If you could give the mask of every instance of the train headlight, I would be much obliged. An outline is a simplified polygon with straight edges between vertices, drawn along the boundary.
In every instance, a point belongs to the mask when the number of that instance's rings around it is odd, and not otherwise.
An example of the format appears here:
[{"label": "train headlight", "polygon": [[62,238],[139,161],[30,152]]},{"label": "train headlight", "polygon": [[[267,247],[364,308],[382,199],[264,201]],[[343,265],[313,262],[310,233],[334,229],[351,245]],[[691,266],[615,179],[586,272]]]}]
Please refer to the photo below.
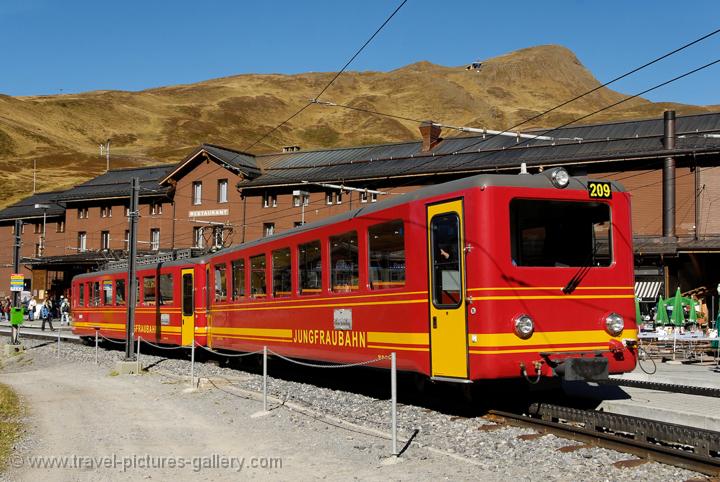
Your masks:
[{"label": "train headlight", "polygon": [[550,175],[551,181],[556,188],[562,189],[567,187],[569,183],[570,179],[569,173],[563,168],[555,168]]},{"label": "train headlight", "polygon": [[522,314],[515,317],[514,322],[514,330],[516,335],[522,339],[527,339],[531,337],[534,331],[534,323],[532,319],[528,314]]},{"label": "train headlight", "polygon": [[622,316],[616,313],[611,313],[605,317],[605,328],[608,333],[613,336],[619,336],[622,332],[624,328],[624,320]]}]

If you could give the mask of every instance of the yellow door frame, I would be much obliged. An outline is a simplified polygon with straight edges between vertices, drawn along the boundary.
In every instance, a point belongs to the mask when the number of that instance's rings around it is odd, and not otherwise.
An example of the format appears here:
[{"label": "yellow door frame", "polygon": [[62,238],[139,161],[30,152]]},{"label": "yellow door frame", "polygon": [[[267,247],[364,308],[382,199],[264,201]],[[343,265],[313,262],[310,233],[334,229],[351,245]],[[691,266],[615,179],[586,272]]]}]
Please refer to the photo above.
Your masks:
[{"label": "yellow door frame", "polygon": [[[465,291],[466,287],[464,244],[464,223],[462,198],[450,201],[428,205],[426,214],[427,224],[429,283],[429,324],[431,352],[431,373],[432,377],[464,379],[468,379],[467,321]],[[451,256],[434,244],[433,229],[433,219],[443,214],[456,215],[458,229],[457,250],[456,256],[459,263],[459,270],[436,270],[435,265],[438,256]],[[458,293],[456,302],[445,304],[437,298],[436,287],[443,293],[445,286],[449,288],[458,287]],[[440,272],[441,279],[436,281],[435,277]]]},{"label": "yellow door frame", "polygon": [[[182,346],[188,346],[192,344],[194,340],[195,320],[195,287],[194,270],[192,269],[182,269],[181,272],[181,322],[182,326],[181,330],[182,336]],[[187,312],[185,304],[185,275],[190,274],[192,278],[192,299],[189,313]]]}]

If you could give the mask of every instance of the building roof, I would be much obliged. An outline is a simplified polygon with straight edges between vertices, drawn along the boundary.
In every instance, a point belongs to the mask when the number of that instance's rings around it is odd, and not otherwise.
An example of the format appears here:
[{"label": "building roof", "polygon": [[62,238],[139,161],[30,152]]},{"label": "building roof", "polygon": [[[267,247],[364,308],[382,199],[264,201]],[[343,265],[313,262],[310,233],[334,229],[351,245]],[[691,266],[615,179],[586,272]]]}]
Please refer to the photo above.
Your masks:
[{"label": "building roof", "polygon": [[154,166],[112,170],[108,171],[103,174],[64,192],[58,194],[55,200],[64,202],[83,201],[101,199],[128,198],[129,200],[131,180],[136,177],[140,179],[140,197],[165,196],[171,190],[170,186],[160,186],[159,181],[165,177],[168,171],[172,169],[172,165],[165,164]]},{"label": "building roof", "polygon": [[[421,152],[422,141],[347,148],[263,155],[257,158],[263,168],[262,173],[254,179],[244,179],[237,184],[239,188],[248,188],[293,185],[305,182],[345,182],[382,179],[397,176],[417,176],[443,173],[484,172],[518,169],[520,164],[549,166],[597,161],[638,159],[668,156],[662,142],[664,127],[663,119],[644,120],[561,128],[548,133],[539,130],[535,133],[554,137],[554,140],[528,140],[505,136],[477,135],[445,139],[429,152]],[[720,138],[706,136],[720,131],[720,112],[680,117],[676,118],[676,148],[672,151],[675,155],[714,153],[720,152]]]},{"label": "building roof", "polygon": [[246,178],[254,178],[260,175],[261,171],[254,155],[232,149],[211,144],[202,144],[177,164],[173,166],[159,182],[161,184],[166,184],[172,179],[180,176],[190,169],[191,165],[199,159],[207,158],[229,170],[234,171]]},{"label": "building roof", "polygon": [[0,211],[0,220],[7,221],[18,219],[26,220],[34,218],[43,219],[43,209],[35,208],[35,204],[43,204],[49,206],[45,211],[47,217],[62,216],[65,212],[65,208],[54,202],[55,197],[64,191],[54,191],[34,194]]}]

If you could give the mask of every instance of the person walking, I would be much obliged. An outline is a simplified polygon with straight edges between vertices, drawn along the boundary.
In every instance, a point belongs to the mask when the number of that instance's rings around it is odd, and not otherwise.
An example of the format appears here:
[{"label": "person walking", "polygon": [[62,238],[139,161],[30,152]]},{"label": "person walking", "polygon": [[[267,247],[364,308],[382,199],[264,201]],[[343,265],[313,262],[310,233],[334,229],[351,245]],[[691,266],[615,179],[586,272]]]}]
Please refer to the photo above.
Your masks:
[{"label": "person walking", "polygon": [[70,322],[69,317],[70,304],[68,298],[61,296],[60,309],[61,316],[60,323],[61,327],[63,325],[69,326]]},{"label": "person walking", "polygon": [[49,300],[45,300],[40,306],[40,319],[42,320],[41,331],[45,331],[45,326],[46,322],[48,323],[51,331],[55,331],[55,330],[52,324],[51,313],[50,308],[50,304]]},{"label": "person walking", "polygon": [[28,303],[27,307],[28,321],[32,321],[35,319],[35,315],[37,303],[34,296],[33,296]]}]

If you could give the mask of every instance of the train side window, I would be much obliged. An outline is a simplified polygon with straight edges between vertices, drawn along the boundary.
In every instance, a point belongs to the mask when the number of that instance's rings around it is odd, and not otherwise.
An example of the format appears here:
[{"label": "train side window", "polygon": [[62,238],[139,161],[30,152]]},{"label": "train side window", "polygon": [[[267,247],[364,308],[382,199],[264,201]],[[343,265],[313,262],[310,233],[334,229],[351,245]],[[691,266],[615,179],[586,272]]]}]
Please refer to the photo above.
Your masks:
[{"label": "train side window", "polygon": [[93,282],[91,285],[91,306],[99,306],[100,303],[99,282]]},{"label": "train side window", "polygon": [[125,279],[117,279],[115,282],[115,304],[118,306],[125,306],[126,302],[125,297]]},{"label": "train side window", "polygon": [[291,276],[291,263],[290,248],[283,248],[272,252],[273,290],[273,297],[289,297],[292,293]]},{"label": "train side window", "polygon": [[156,301],[156,280],[154,275],[149,277],[143,277],[143,303],[149,305],[154,305]]},{"label": "train side window", "polygon": [[102,285],[102,301],[104,306],[111,306],[113,303],[113,284],[112,280],[103,280]]},{"label": "train side window", "polygon": [[244,259],[240,259],[232,262],[232,284],[233,293],[232,300],[238,300],[245,297],[245,266]]},{"label": "train side window", "polygon": [[358,248],[358,237],[356,231],[352,231],[336,236],[330,236],[331,279],[332,292],[348,292],[357,290],[359,283]]},{"label": "train side window", "polygon": [[173,304],[173,296],[174,288],[173,275],[170,273],[166,274],[161,274],[159,277],[159,303],[164,305]]},{"label": "train side window", "polygon": [[405,257],[404,228],[402,220],[396,220],[372,226],[368,229],[369,243],[369,262],[370,286],[373,290],[403,287],[405,283],[406,262]]},{"label": "train side window", "polygon": [[320,241],[314,241],[298,246],[299,284],[299,293],[302,295],[315,295],[321,293],[322,289],[322,269],[321,246]]},{"label": "train side window", "polygon": [[250,276],[250,282],[251,298],[262,298],[266,297],[267,288],[266,283],[266,258],[265,253],[261,255],[255,256],[250,258],[251,271]]},{"label": "train side window", "polygon": [[85,304],[85,286],[82,282],[79,286],[78,291],[79,291],[78,296],[78,306],[84,306]]},{"label": "train side window", "polygon": [[214,282],[215,302],[223,302],[227,300],[227,286],[226,267],[226,263],[223,263],[214,265]]}]

